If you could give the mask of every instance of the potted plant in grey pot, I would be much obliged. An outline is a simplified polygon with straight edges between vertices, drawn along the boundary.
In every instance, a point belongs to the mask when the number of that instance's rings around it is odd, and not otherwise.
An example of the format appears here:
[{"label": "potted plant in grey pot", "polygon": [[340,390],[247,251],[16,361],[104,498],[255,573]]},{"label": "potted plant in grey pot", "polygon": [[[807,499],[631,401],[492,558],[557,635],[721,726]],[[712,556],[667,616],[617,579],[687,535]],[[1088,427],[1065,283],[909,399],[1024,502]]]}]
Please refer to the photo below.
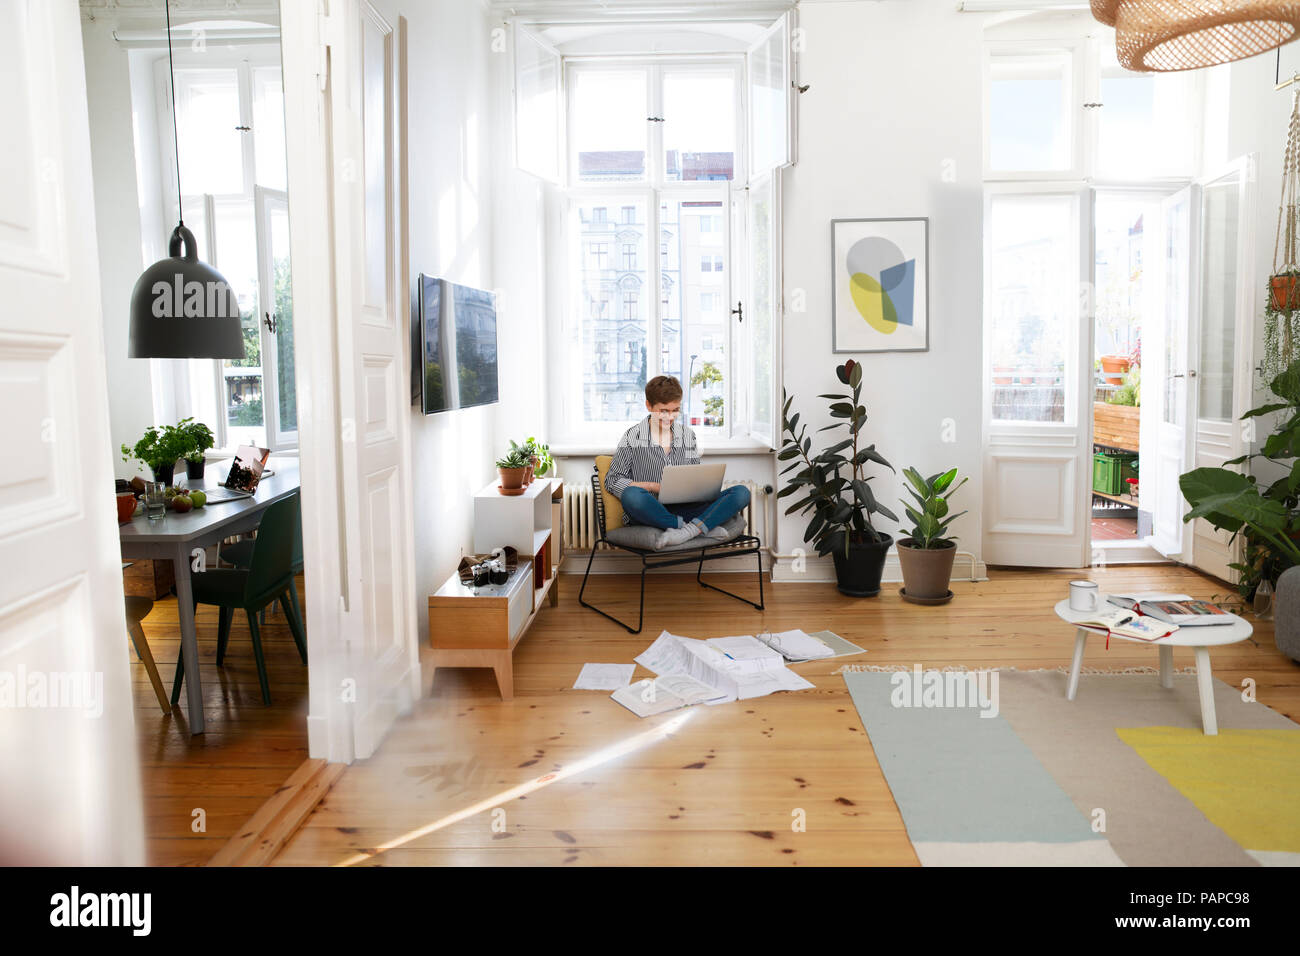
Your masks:
[{"label": "potted plant in grey pot", "polygon": [[949,586],[956,549],[955,538],[943,536],[947,527],[965,512],[951,513],[947,500],[967,479],[955,483],[957,468],[925,478],[912,466],[902,472],[910,485],[906,489],[915,501],[902,500],[907,515],[914,524],[909,537],[898,540],[898,553],[904,579],[904,587],[901,592],[905,600],[919,604],[940,604],[948,602],[953,596]]},{"label": "potted plant in grey pot", "polygon": [[205,452],[215,445],[215,437],[207,425],[187,417],[178,424],[190,440],[190,446],[184,456],[187,464],[187,477],[192,480],[202,480],[205,472]]},{"label": "potted plant in grey pot", "polygon": [[860,402],[862,366],[851,359],[836,369],[837,378],[851,389],[852,394],[824,394],[819,397],[830,399],[830,416],[840,420],[819,430],[848,429],[848,435],[814,455],[806,424],[799,426],[800,413],[789,414],[793,397],[783,397],[783,445],[777,460],[791,462],[780,474],[796,471],[789,483],[778,492],[778,498],[800,493],[805,495],[785,510],[787,514],[812,512],[803,541],[812,541],[820,557],[831,554],[835,564],[838,590],[852,596],[874,596],[879,593],[884,562],[893,539],[872,524],[872,515],[879,514],[897,522],[897,517],[873,496],[865,470],[869,461],[894,469],[871,445],[862,446],[860,431],[868,415]]}]

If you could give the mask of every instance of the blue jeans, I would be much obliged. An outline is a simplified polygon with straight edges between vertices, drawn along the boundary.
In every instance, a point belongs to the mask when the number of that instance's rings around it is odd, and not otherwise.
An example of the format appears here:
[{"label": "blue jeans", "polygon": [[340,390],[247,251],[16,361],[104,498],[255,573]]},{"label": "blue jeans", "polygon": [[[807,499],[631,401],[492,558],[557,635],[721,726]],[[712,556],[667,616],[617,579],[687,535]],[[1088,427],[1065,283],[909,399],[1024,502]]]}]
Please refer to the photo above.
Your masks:
[{"label": "blue jeans", "polygon": [[696,518],[709,530],[725,522],[740,512],[750,501],[750,492],[742,484],[725,489],[714,501],[692,502],[668,505],[661,504],[654,494],[640,487],[629,487],[624,490],[620,500],[624,510],[633,523],[651,526],[666,530],[681,527],[688,521]]}]

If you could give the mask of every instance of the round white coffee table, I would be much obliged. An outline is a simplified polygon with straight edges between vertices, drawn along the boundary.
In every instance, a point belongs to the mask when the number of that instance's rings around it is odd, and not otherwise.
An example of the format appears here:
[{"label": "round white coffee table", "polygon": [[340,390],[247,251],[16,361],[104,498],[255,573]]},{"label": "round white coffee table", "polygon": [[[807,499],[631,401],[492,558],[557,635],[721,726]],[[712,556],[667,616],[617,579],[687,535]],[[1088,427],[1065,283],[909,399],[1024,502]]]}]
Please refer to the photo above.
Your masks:
[{"label": "round white coffee table", "polygon": [[[1217,724],[1213,698],[1212,677],[1209,656],[1209,647],[1236,643],[1251,636],[1253,629],[1250,623],[1239,617],[1231,624],[1183,627],[1166,637],[1150,642],[1110,633],[1112,639],[1157,646],[1159,650],[1159,674],[1162,687],[1172,688],[1172,649],[1176,646],[1191,647],[1194,651],[1203,728],[1205,735],[1217,735]],[[1090,618],[1090,613],[1070,609],[1068,598],[1055,604],[1055,611],[1060,618],[1076,626],[1076,638],[1066,697],[1072,701],[1076,695],[1085,646],[1089,634],[1106,635],[1107,629],[1083,626],[1077,622]],[[1106,597],[1103,593],[1100,599],[1106,607]]]}]

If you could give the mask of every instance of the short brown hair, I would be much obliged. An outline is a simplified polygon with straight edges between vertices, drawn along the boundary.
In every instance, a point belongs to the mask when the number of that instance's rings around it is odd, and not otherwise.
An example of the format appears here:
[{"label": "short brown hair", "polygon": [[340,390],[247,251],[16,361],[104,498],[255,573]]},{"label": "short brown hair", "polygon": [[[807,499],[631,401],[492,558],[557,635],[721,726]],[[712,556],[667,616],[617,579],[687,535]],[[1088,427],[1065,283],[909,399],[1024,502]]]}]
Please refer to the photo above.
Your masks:
[{"label": "short brown hair", "polygon": [[682,398],[683,393],[681,385],[678,379],[672,376],[661,375],[649,380],[645,387],[646,401],[652,406],[678,401]]}]

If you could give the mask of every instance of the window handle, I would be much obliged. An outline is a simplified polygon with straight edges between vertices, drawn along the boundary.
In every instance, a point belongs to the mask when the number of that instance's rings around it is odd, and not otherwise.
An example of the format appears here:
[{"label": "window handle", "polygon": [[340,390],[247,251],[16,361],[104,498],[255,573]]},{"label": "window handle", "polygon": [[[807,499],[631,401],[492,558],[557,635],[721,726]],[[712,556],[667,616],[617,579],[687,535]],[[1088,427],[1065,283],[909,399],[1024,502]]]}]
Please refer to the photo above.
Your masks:
[{"label": "window handle", "polygon": [[647,117],[647,121],[652,122],[657,122],[661,123],[666,121],[663,117],[651,116]]},{"label": "window handle", "polygon": [[729,310],[732,315],[736,315],[739,322],[743,322],[743,303],[738,300],[736,309]]},{"label": "window handle", "polygon": [[267,311],[264,315],[264,323],[268,331],[274,334],[276,330],[276,322],[274,317]]}]

